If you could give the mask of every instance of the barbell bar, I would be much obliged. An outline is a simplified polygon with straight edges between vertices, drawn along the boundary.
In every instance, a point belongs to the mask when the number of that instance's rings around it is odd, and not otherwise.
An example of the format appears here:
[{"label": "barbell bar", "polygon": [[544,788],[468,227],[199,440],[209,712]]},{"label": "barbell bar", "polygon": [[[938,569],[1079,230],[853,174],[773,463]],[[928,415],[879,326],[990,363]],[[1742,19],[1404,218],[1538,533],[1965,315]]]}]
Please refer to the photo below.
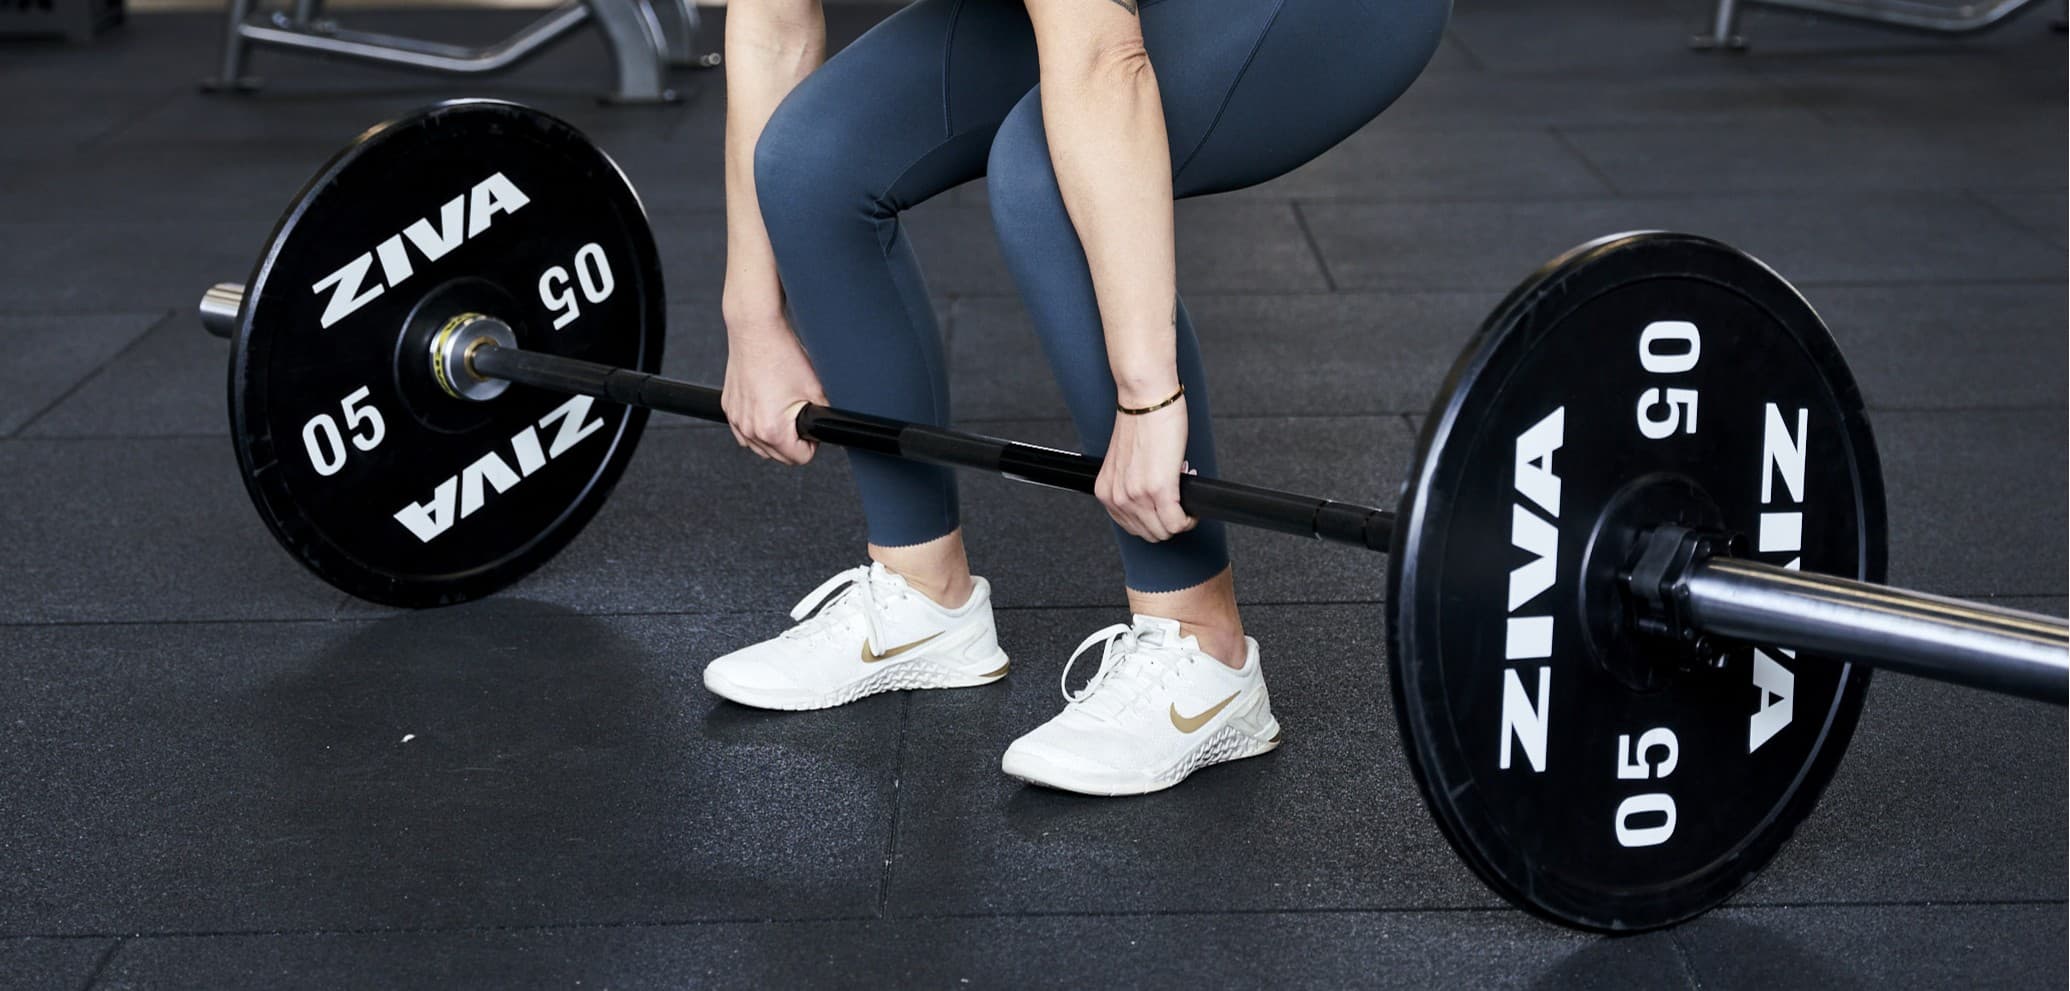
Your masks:
[{"label": "barbell bar", "polygon": [[[635,370],[528,351],[500,341],[515,341],[507,325],[487,316],[468,315],[465,332],[444,339],[444,347],[429,358],[434,367],[464,369],[472,384],[514,382],[557,393],[586,395],[630,406],[725,424],[720,390]],[[826,443],[920,462],[985,471],[1044,486],[1091,495],[1103,462],[1080,453],[807,403],[797,414],[799,436]],[[1385,551],[1392,536],[1393,514],[1385,510],[1191,474],[1180,479],[1181,505],[1197,517]],[[207,290],[200,308],[202,321],[212,334],[228,338],[242,299],[243,285],[221,282]],[[452,398],[469,398],[458,384],[445,389]]]},{"label": "barbell bar", "polygon": [[[1886,587],[1882,474],[1859,391],[1821,319],[1781,276],[1729,245],[1691,235],[1643,232],[1596,239],[1556,258],[1512,291],[1465,346],[1430,410],[1394,511],[1196,475],[1180,478],[1180,502],[1191,515],[1387,552],[1388,679],[1407,761],[1441,831],[1477,875],[1519,906],[1566,925],[1613,932],[1665,926],[1708,910],[1747,883],[1809,812],[1845,750],[1874,665],[2063,705],[2070,638],[2059,619]],[[455,100],[373,129],[328,162],[283,215],[250,279],[209,289],[200,306],[203,326],[229,340],[232,435],[247,488],[275,536],[311,571],[358,596],[411,607],[465,601],[517,581],[568,543],[599,507],[631,456],[650,410],[724,423],[719,390],[659,375],[664,311],[658,252],[639,200],[611,160],[565,122],[511,103]],[[1083,454],[810,405],[797,415],[802,437],[1091,494],[1101,462]]]},{"label": "barbell bar", "polygon": [[[2063,622],[2046,616],[1721,556],[1702,556],[1657,579],[1688,611],[1687,631],[1735,642],[1842,656],[1865,664],[2059,704],[2070,690],[2070,633]],[[510,383],[725,424],[721,390],[650,373],[523,350],[507,324],[487,315],[463,314],[453,319],[426,356],[449,397],[467,400],[474,385]],[[1085,454],[808,403],[795,417],[800,437],[917,462],[989,472],[1015,480],[1091,495],[1103,462]],[[1384,551],[1392,544],[1395,515],[1380,508],[1187,474],[1180,479],[1180,504],[1190,516]],[[199,311],[210,332],[227,337],[242,302],[243,286],[220,282],[206,291]],[[1632,596],[1656,603],[1661,599],[1626,578]]]}]

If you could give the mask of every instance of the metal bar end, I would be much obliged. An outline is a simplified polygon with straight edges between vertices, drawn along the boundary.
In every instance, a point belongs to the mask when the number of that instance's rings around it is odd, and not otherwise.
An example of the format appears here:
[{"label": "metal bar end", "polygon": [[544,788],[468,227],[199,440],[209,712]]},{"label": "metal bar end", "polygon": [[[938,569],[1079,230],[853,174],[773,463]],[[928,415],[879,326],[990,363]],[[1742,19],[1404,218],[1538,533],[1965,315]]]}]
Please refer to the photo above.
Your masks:
[{"label": "metal bar end", "polygon": [[212,335],[226,340],[232,337],[238,324],[239,316],[244,299],[245,285],[236,283],[219,283],[210,287],[202,297],[198,307],[198,313],[202,326]]}]

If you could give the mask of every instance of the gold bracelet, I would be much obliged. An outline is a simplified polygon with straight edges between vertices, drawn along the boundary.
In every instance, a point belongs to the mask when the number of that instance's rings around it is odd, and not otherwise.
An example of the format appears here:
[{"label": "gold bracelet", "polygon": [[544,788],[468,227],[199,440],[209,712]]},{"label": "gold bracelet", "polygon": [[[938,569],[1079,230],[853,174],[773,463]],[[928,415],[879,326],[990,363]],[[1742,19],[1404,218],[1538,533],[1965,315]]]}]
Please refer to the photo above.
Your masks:
[{"label": "gold bracelet", "polygon": [[1162,401],[1152,405],[1138,408],[1132,408],[1121,405],[1117,402],[1116,409],[1119,413],[1130,415],[1141,415],[1153,412],[1171,405],[1183,397],[1185,393],[1185,388],[1182,383],[1176,392]]}]

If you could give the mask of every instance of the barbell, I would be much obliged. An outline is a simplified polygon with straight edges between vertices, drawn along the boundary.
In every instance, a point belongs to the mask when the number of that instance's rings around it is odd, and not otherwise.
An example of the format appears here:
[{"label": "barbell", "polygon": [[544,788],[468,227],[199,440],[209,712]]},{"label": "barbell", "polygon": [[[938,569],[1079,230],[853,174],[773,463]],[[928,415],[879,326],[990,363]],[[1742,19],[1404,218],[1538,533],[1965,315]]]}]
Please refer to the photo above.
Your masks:
[{"label": "barbell", "polygon": [[[1833,773],[1856,724],[1872,666],[2063,704],[2070,654],[2062,620],[1885,587],[1886,523],[1880,466],[1859,390],[1824,323],[1783,277],[1726,244],[1687,234],[1640,232],[1593,240],[1552,260],[1502,300],[1452,368],[1428,417],[1394,511],[1214,478],[1182,477],[1179,499],[1192,515],[1388,552],[1389,677],[1407,761],[1441,831],[1481,879],[1516,905],[1559,923],[1603,932],[1655,928],[1699,915],[1747,884],[1806,816]],[[247,282],[213,286],[200,304],[203,325],[233,342],[228,396],[239,467],[256,506],[278,540],[317,576],[361,598],[412,607],[459,602],[500,590],[554,555],[583,528],[624,470],[651,409],[723,423],[719,390],[660,376],[664,305],[658,251],[637,195],[609,158],[564,121],[512,103],[472,100],[442,104],[371,129],[325,164],[282,217]],[[810,405],[798,413],[799,433],[818,441],[1091,494],[1101,462],[1084,454]]]}]

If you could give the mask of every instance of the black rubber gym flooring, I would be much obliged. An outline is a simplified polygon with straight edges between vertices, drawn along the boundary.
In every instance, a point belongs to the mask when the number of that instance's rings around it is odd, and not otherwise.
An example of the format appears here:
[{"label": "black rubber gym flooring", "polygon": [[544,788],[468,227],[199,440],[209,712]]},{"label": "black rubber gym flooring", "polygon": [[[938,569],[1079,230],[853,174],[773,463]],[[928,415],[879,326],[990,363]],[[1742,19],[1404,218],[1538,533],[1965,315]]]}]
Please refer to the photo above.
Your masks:
[{"label": "black rubber gym flooring", "polygon": [[[1287,746],[1143,800],[1091,801],[1017,786],[996,771],[1001,747],[1057,709],[1055,670],[1078,637],[1122,616],[1118,570],[1092,502],[967,475],[967,518],[977,570],[992,577],[1019,673],[998,689],[895,696],[801,717],[717,705],[698,682],[706,658],[779,629],[793,599],[858,557],[859,516],[841,457],[786,471],[753,461],[718,428],[658,420],[613,500],[568,552],[507,594],[467,608],[404,615],[346,600],[289,560],[251,510],[225,434],[225,347],[198,330],[192,304],[209,282],[245,276],[278,209],[328,152],[383,116],[451,94],[515,96],[575,119],[621,160],[655,214],[673,303],[670,372],[717,382],[722,244],[717,79],[682,78],[685,104],[661,109],[601,108],[602,46],[588,35],[492,85],[258,55],[272,88],[251,98],[204,98],[192,86],[216,58],[216,16],[146,15],[92,47],[0,46],[0,983],[14,987],[1331,986],[2064,987],[2066,839],[2065,711],[1890,675],[1877,678],[1855,744],[1821,805],[1771,868],[1724,909],[1667,933],[1603,940],[1550,927],[1500,903],[1455,858],[1421,808],[1385,696],[1380,557],[1266,534],[1238,533],[1240,591],[1268,655]],[[1207,344],[1229,476],[1379,502],[1391,500],[1420,417],[1458,346],[1507,287],[1563,247],[1618,228],[1688,228],[1739,243],[1797,282],[1830,321],[1867,391],[1889,478],[1892,581],[2059,614],[2065,607],[2065,45],[2042,11],[1974,40],[1949,41],[1752,13],[1748,57],[1695,56],[1681,44],[1704,10],[1688,0],[1461,0],[1450,37],[1423,78],[1384,118],[1311,166],[1268,186],[1181,207],[1181,281]],[[961,421],[983,432],[1061,443],[1069,434],[972,186],[914,212],[910,222],[949,332]],[[348,13],[349,24],[486,43],[527,14]],[[851,38],[890,8],[835,6],[835,40]]]}]

